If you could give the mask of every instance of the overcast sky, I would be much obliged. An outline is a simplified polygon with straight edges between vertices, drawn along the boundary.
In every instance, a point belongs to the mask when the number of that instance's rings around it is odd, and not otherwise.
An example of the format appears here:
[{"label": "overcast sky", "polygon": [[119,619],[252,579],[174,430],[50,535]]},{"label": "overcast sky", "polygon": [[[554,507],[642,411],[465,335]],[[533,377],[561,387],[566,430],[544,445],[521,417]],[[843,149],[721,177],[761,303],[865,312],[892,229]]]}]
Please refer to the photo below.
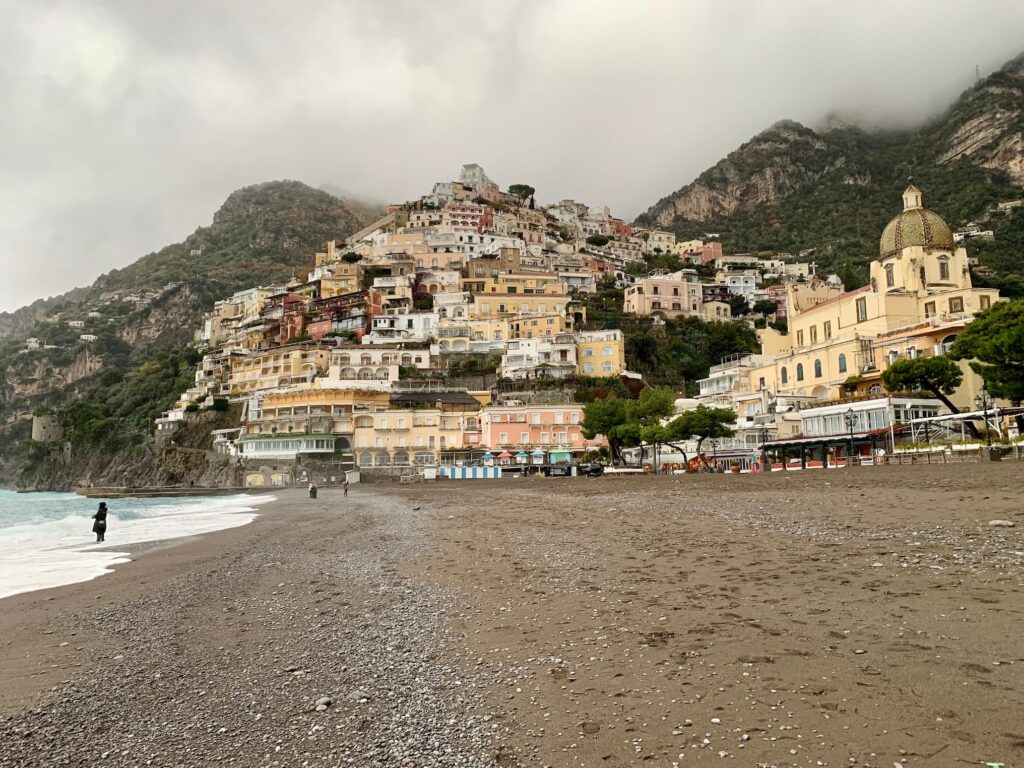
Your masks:
[{"label": "overcast sky", "polygon": [[630,218],[775,121],[787,117],[812,125],[835,109],[871,124],[912,124],[938,112],[973,81],[976,65],[984,75],[1024,49],[1024,1],[868,2],[561,0],[526,2],[383,0],[284,3],[265,0],[138,0],[81,2],[0,0],[0,311],[83,284],[206,225],[225,196],[240,186],[280,178],[335,184],[374,200],[406,200],[428,191],[433,181],[454,178],[463,162],[479,162],[499,184],[531,183],[545,203],[570,196]]}]

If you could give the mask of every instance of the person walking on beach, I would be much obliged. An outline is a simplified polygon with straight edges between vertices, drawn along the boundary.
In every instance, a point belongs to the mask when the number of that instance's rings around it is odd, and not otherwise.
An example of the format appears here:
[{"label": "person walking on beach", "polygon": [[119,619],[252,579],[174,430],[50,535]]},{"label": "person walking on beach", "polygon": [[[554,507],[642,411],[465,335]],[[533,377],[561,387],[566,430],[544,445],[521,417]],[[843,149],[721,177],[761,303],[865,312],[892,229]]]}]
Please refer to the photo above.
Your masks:
[{"label": "person walking on beach", "polygon": [[342,484],[343,492],[343,496],[347,498],[349,487],[349,482],[346,478]]},{"label": "person walking on beach", "polygon": [[315,482],[311,482],[309,486],[309,499],[316,499],[318,490]]},{"label": "person walking on beach", "polygon": [[100,502],[97,512],[92,517],[94,521],[92,530],[97,536],[96,542],[103,542],[105,539],[105,533],[107,525],[107,518],[108,510],[105,502]]}]

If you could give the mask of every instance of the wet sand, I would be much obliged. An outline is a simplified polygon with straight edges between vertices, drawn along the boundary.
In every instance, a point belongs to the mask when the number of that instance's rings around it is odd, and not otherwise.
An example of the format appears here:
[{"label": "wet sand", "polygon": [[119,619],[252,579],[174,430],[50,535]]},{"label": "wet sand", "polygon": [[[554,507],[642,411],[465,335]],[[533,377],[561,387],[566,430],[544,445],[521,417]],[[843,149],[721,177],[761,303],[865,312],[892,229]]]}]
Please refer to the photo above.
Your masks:
[{"label": "wet sand", "polygon": [[[879,467],[768,475],[534,479],[360,487],[345,501],[327,489],[311,504],[297,491],[264,508],[254,524],[151,550],[97,581],[0,600],[0,766],[12,765],[541,765],[952,766],[1001,761],[1009,768],[1024,765],[1024,534],[1022,465]],[[992,518],[1015,521],[1013,528],[988,526]],[[314,707],[322,696],[333,698],[325,711]]]}]

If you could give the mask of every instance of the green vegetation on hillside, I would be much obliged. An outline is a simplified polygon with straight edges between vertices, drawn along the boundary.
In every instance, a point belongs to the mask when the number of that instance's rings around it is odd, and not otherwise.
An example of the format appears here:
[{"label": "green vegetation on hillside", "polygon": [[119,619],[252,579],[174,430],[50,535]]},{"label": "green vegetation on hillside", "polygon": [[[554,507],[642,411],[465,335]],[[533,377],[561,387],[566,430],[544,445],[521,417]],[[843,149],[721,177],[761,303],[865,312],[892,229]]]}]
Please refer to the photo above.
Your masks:
[{"label": "green vegetation on hillside", "polygon": [[709,368],[731,354],[756,351],[758,347],[755,332],[744,321],[705,322],[696,318],[683,318],[665,321],[663,325],[655,324],[652,319],[623,313],[623,291],[615,286],[611,279],[600,282],[597,293],[582,297],[587,309],[587,328],[591,330],[620,329],[625,337],[627,369],[643,374],[647,382],[655,386],[664,385],[692,394],[696,392],[696,381],[707,376]]},{"label": "green vegetation on hillside", "polygon": [[[851,126],[818,132],[786,120],[755,137],[699,176],[694,183],[734,203],[735,211],[698,222],[678,216],[666,227],[687,239],[718,232],[726,253],[763,252],[798,254],[808,249],[822,272],[836,272],[851,286],[866,283],[868,262],[878,255],[878,240],[886,223],[901,210],[900,195],[910,176],[924,192],[924,203],[955,228],[985,218],[996,203],[1021,197],[1024,192],[1006,173],[1007,161],[992,161],[996,147],[1024,129],[1024,57],[1020,57],[964,93],[942,118],[917,130],[867,132]],[[1024,253],[1020,247],[1020,223],[996,219],[992,223],[997,236],[995,247],[968,240],[969,252],[995,271],[990,283],[1012,295],[1021,295]],[[966,145],[959,130],[975,130],[983,123],[993,131],[983,144],[971,146],[972,155],[952,158],[951,152]],[[663,199],[638,218],[638,223],[650,226],[678,200],[685,200],[689,186]]]},{"label": "green vegetation on hillside", "polygon": [[127,267],[109,273],[96,282],[106,290],[156,288],[170,282],[199,278],[209,285],[211,297],[219,298],[254,285],[283,283],[296,274],[302,275],[309,270],[313,254],[329,240],[343,238],[367,223],[366,211],[354,211],[341,199],[296,181],[275,181],[243,188],[231,194],[214,216],[212,225],[198,229],[181,243],[174,244],[141,258]]}]

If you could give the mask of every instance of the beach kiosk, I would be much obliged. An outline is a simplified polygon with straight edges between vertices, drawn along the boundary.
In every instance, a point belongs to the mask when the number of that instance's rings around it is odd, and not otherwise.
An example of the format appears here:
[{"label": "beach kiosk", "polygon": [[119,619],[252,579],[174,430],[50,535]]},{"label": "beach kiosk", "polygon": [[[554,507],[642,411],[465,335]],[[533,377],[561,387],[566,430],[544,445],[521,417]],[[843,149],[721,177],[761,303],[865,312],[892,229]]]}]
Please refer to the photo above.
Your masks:
[{"label": "beach kiosk", "polygon": [[543,450],[537,449],[530,454],[531,462],[533,465],[538,466],[543,465],[545,462],[546,453]]},{"label": "beach kiosk", "polygon": [[530,457],[528,453],[524,451],[519,451],[515,456],[515,462],[520,465],[528,465]]},{"label": "beach kiosk", "polygon": [[488,452],[483,455],[482,460],[483,465],[490,467],[495,465],[495,457],[492,453]]},{"label": "beach kiosk", "polygon": [[571,462],[572,454],[568,449],[557,448],[550,451],[549,454],[549,463],[553,465],[560,464],[568,464]]},{"label": "beach kiosk", "polygon": [[503,452],[498,454],[496,458],[499,466],[510,466],[512,461],[512,454],[508,452]]}]

